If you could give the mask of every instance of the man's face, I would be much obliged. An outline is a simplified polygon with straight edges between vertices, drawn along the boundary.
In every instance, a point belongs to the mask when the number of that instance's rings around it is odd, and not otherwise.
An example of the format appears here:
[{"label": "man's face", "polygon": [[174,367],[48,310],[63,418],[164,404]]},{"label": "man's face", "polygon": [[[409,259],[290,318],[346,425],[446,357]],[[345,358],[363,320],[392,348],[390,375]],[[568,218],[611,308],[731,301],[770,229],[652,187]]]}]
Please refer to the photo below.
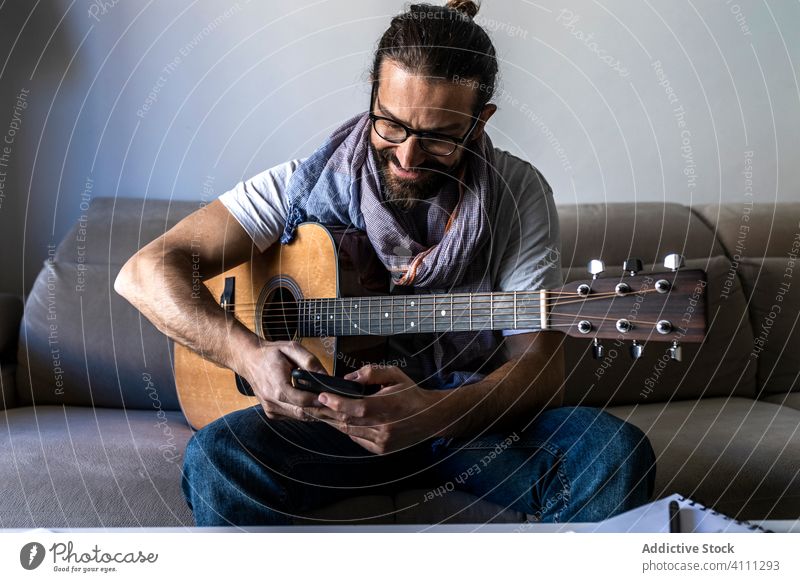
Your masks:
[{"label": "man's face", "polygon": [[[379,86],[372,110],[374,114],[392,119],[412,129],[461,138],[468,132],[473,123],[478,92],[473,86],[422,77],[406,71],[387,58],[381,65]],[[403,209],[412,208],[418,201],[435,195],[445,182],[457,174],[466,152],[461,146],[448,156],[439,156],[428,153],[420,147],[417,136],[410,136],[401,144],[388,142],[372,130],[370,140],[382,176],[386,200]],[[469,141],[479,138],[485,122],[494,112],[495,105],[487,105],[480,116],[480,121],[470,135]]]}]

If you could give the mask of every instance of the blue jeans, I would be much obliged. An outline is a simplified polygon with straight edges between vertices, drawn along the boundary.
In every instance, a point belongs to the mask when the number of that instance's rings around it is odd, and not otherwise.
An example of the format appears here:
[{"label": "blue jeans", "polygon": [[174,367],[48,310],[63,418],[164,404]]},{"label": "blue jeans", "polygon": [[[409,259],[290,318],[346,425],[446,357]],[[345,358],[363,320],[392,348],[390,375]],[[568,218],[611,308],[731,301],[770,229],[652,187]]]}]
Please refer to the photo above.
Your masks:
[{"label": "blue jeans", "polygon": [[294,516],[348,497],[397,491],[414,487],[428,488],[430,498],[458,489],[528,515],[532,522],[595,522],[648,502],[654,489],[655,459],[649,440],[639,429],[603,411],[586,407],[551,408],[538,414],[527,426],[507,433],[486,434],[475,438],[431,439],[400,451],[380,455],[372,454],[326,423],[268,419],[259,405],[224,416],[195,433],[186,447],[182,489],[198,526],[291,524]]}]

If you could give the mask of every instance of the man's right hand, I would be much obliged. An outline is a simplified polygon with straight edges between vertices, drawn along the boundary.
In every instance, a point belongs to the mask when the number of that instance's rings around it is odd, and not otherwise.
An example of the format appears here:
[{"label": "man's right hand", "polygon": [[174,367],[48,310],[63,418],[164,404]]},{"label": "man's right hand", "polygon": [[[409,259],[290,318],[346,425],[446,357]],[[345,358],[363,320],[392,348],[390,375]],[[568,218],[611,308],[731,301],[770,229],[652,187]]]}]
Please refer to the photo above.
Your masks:
[{"label": "man's right hand", "polygon": [[[246,359],[242,364],[245,376],[269,419],[276,420],[294,419],[308,421],[316,421],[326,417],[337,421],[339,415],[320,404],[316,394],[295,388],[291,381],[291,370],[298,368],[328,374],[327,370],[322,365],[316,356],[302,346],[298,341],[277,341],[258,346],[253,351],[242,355]],[[314,411],[314,415],[308,414],[311,407]]]}]

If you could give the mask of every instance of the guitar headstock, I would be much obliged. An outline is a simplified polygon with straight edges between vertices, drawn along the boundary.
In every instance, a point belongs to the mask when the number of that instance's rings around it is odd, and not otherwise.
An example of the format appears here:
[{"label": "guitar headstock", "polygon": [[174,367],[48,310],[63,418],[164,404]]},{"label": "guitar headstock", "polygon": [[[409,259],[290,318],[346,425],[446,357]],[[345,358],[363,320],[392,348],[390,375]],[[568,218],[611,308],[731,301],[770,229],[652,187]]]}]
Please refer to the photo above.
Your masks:
[{"label": "guitar headstock", "polygon": [[588,264],[592,279],[571,282],[548,297],[547,317],[551,327],[571,336],[595,340],[595,357],[603,357],[599,339],[632,340],[631,353],[635,358],[642,354],[641,341],[672,342],[671,354],[674,359],[680,359],[680,342],[701,342],[706,333],[706,273],[701,270],[680,270],[684,260],[678,255],[668,255],[664,264],[670,271],[639,274],[642,262],[637,259],[627,259],[624,266],[625,274],[619,277],[599,277],[604,270],[603,262],[595,259]]}]

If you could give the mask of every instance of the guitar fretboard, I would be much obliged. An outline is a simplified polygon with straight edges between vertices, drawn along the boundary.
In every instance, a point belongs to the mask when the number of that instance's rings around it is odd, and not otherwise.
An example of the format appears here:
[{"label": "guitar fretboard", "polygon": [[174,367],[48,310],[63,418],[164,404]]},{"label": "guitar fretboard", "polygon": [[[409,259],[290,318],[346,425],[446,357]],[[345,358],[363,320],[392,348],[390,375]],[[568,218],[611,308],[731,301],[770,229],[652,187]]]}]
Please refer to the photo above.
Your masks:
[{"label": "guitar fretboard", "polygon": [[382,336],[407,333],[418,333],[515,329],[541,329],[542,315],[540,306],[543,292],[502,292],[414,295],[395,295],[330,299],[308,299],[298,302],[298,333],[304,337],[321,337],[363,335],[378,335]]}]

